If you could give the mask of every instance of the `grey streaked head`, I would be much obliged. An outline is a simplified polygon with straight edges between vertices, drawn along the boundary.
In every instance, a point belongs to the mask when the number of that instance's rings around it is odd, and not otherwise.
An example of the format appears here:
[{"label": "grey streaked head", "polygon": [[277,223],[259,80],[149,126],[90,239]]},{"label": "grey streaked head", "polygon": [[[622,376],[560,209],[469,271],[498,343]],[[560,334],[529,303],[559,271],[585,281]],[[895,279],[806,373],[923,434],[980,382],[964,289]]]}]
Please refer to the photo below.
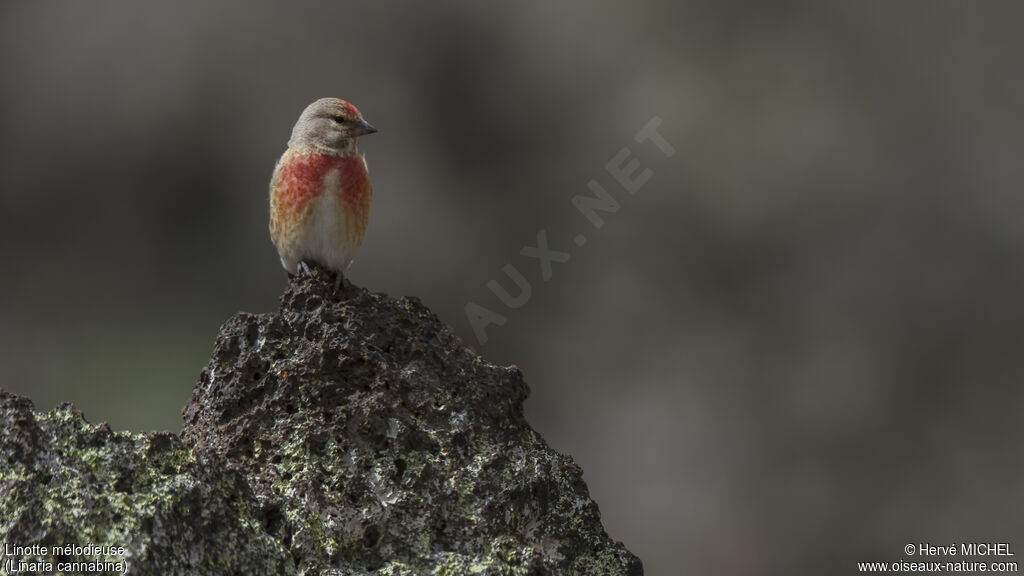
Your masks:
[{"label": "grey streaked head", "polygon": [[307,106],[294,126],[288,146],[294,149],[312,148],[325,152],[340,154],[354,153],[356,137],[373,133],[378,130],[365,121],[356,107],[346,101],[336,98],[322,98]]}]

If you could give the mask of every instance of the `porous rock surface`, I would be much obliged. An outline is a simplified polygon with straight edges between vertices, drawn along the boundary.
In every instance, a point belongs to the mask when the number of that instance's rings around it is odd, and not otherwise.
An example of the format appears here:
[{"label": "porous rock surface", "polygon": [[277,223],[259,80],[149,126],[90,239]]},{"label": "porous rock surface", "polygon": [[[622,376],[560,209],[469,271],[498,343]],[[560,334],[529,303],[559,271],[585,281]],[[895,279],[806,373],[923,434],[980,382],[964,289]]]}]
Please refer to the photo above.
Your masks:
[{"label": "porous rock surface", "polygon": [[0,441],[8,466],[0,474],[0,540],[26,545],[38,541],[125,543],[137,574],[498,575],[643,575],[640,560],[606,535],[578,468],[569,458],[551,450],[523,418],[522,404],[529,391],[518,368],[491,365],[465,346],[420,301],[371,293],[344,280],[336,291],[331,273],[315,267],[309,274],[293,278],[277,314],[237,314],[222,326],[213,354],[184,410],[185,424],[181,439],[169,434],[130,434],[88,424],[70,405],[47,414],[35,413],[26,399],[0,394],[3,423]]},{"label": "porous rock surface", "polygon": [[[50,562],[55,570],[59,563],[127,563],[127,574],[147,575],[172,574],[295,574],[294,564],[280,543],[264,529],[260,506],[241,474],[227,469],[213,456],[191,451],[176,435],[164,432],[145,434],[112,431],[105,423],[90,425],[70,403],[46,413],[35,412],[30,400],[0,390],[0,548],[43,546],[49,553],[9,556],[0,551],[0,562],[15,561],[12,571],[0,565],[0,574],[19,572],[17,562]],[[52,552],[52,547],[83,546],[125,547],[124,555],[65,554]],[[56,573],[85,573],[77,570]]]}]

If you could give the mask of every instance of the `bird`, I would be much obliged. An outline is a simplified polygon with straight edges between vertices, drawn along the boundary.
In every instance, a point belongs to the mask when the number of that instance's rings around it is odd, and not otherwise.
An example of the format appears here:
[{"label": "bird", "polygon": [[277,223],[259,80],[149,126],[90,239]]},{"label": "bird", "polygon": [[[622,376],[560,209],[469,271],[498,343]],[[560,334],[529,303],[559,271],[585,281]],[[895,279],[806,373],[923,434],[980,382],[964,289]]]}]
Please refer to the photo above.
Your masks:
[{"label": "bird", "polygon": [[336,290],[362,243],[368,221],[372,190],[365,158],[356,148],[356,138],[377,132],[376,128],[367,122],[355,106],[340,98],[320,98],[306,107],[293,128],[285,151],[276,164],[270,181],[270,234],[283,266],[290,276],[309,272],[311,263],[320,264],[336,274]]}]

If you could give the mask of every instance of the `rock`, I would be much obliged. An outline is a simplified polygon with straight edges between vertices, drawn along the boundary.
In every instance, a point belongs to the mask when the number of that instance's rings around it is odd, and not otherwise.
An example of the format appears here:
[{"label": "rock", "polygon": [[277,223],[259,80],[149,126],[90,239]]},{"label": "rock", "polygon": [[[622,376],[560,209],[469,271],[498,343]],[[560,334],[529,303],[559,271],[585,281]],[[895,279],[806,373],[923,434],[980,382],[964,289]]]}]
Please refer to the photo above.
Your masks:
[{"label": "rock", "polygon": [[[15,573],[19,561],[49,560],[60,573],[90,573],[94,570],[60,570],[58,562],[128,562],[128,574],[151,575],[295,574],[294,565],[283,544],[265,530],[260,506],[241,475],[228,469],[211,456],[189,450],[176,435],[165,433],[138,434],[112,431],[106,424],[91,425],[68,403],[48,413],[33,412],[31,401],[0,390],[0,565],[0,574]],[[53,547],[91,545],[126,548],[120,555],[52,552]],[[48,552],[27,557],[3,555],[4,547],[43,545]],[[97,573],[121,573],[119,567]],[[14,561],[13,571],[2,562]]]},{"label": "rock", "polygon": [[9,466],[0,475],[0,540],[23,545],[41,542],[124,544],[133,574],[504,575],[643,575],[641,561],[606,535],[578,468],[569,458],[552,451],[524,419],[522,405],[529,391],[518,368],[491,365],[465,346],[419,300],[373,294],[344,280],[335,292],[333,275],[314,266],[311,274],[293,279],[282,299],[280,314],[238,314],[222,326],[213,354],[186,407],[182,439],[168,434],[111,433],[104,425],[91,426],[68,405],[46,415],[35,414],[26,400],[4,394],[2,444]]}]

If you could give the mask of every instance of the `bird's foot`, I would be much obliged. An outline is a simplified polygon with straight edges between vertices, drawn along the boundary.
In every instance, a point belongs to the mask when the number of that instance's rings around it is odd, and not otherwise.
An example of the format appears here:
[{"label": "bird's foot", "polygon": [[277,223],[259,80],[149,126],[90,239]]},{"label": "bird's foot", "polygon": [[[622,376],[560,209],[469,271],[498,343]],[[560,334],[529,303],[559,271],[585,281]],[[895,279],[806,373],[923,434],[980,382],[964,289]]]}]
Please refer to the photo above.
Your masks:
[{"label": "bird's foot", "polygon": [[344,278],[343,274],[340,271],[335,273],[335,280],[332,295],[334,298],[338,298],[339,291]]},{"label": "bird's foot", "polygon": [[301,260],[297,266],[297,271],[299,276],[312,276],[312,270],[308,263],[304,260]]}]

